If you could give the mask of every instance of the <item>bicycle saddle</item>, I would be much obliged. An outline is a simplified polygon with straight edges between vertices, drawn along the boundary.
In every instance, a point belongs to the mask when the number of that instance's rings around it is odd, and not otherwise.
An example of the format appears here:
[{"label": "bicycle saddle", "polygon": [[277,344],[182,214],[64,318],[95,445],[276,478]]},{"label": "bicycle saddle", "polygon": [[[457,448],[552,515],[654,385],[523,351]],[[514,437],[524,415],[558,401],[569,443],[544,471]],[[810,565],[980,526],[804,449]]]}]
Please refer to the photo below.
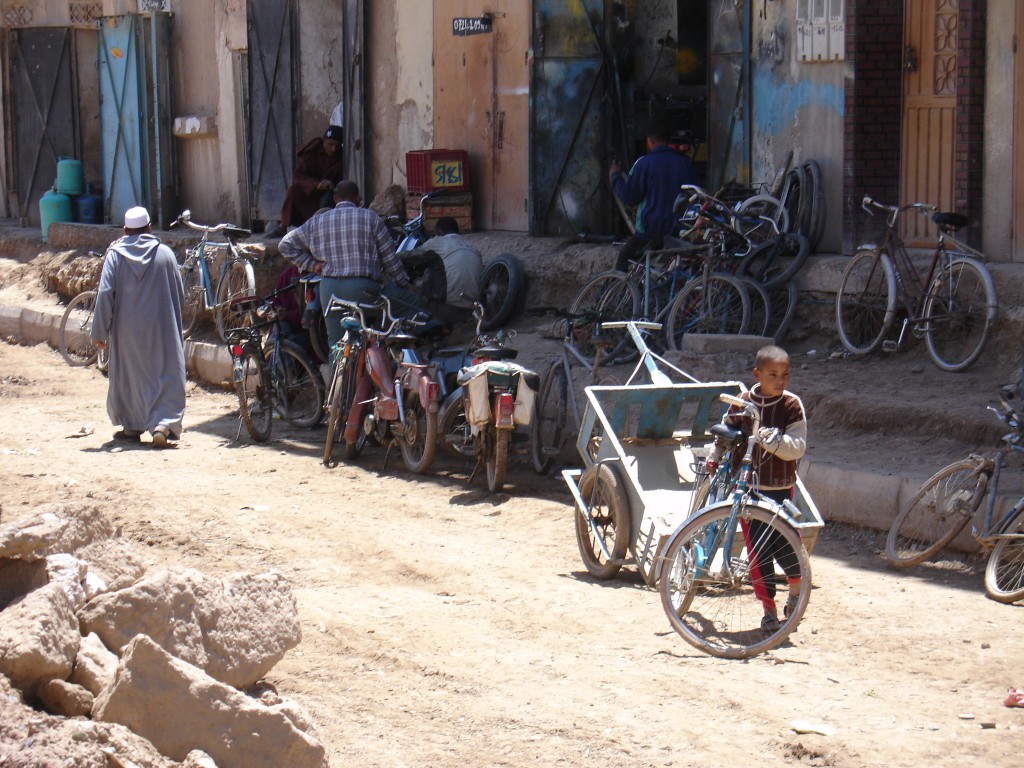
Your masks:
[{"label": "bicycle saddle", "polygon": [[341,326],[342,330],[357,332],[362,330],[361,324],[358,318],[354,316],[347,316],[341,319]]},{"label": "bicycle saddle", "polygon": [[416,347],[423,342],[418,337],[408,333],[402,332],[395,332],[386,337],[382,342],[388,346],[404,349]]},{"label": "bicycle saddle", "polygon": [[937,212],[932,215],[932,221],[936,224],[945,232],[954,232],[964,227],[969,223],[969,219],[965,216],[961,214],[953,212]]},{"label": "bicycle saddle", "polygon": [[715,437],[720,438],[728,442],[740,442],[745,436],[742,430],[720,423],[718,423],[709,428],[709,432]]}]

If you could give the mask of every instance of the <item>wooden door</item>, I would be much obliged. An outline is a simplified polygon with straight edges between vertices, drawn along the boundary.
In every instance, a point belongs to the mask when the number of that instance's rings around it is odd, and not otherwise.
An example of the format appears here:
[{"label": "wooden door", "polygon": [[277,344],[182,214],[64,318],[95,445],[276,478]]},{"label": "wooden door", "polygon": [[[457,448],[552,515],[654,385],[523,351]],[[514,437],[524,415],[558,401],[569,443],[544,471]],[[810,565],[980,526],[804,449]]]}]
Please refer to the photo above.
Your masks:
[{"label": "wooden door", "polygon": [[[954,210],[954,161],[956,94],[958,0],[906,0],[904,43],[904,88],[902,130],[900,204],[919,202],[932,203],[945,212]],[[934,227],[923,215],[902,216],[903,236],[911,243],[921,242],[936,234]]]},{"label": "wooden door", "polygon": [[[529,161],[528,126],[530,5],[519,0],[436,0],[434,22],[434,149],[466,149],[470,158],[470,183],[473,194],[474,221],[478,228],[518,231],[528,230],[527,190]],[[488,20],[487,24],[456,24],[455,19]]]},{"label": "wooden door", "polygon": [[1019,49],[1024,42],[1024,9],[1018,4],[1015,8],[1015,40],[1013,81],[1014,85],[1013,134],[1012,218],[1011,249],[1011,260],[1015,262],[1024,262],[1024,53]]}]

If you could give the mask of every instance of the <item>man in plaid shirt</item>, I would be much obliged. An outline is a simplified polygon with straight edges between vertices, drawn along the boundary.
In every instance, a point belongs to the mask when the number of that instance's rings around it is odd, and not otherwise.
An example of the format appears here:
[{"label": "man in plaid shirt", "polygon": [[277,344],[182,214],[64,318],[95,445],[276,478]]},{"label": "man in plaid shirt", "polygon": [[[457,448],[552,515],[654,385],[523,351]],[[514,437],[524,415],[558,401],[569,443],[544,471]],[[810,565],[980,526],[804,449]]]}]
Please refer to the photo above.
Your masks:
[{"label": "man in plaid shirt", "polygon": [[[279,245],[281,255],[296,265],[300,270],[321,275],[320,292],[322,306],[327,307],[332,295],[345,300],[365,303],[380,295],[387,284],[391,290],[387,292],[393,300],[397,297],[409,307],[395,307],[397,315],[399,309],[415,309],[418,304],[416,294],[407,289],[410,282],[404,267],[396,252],[394,240],[382,219],[374,212],[361,206],[362,202],[358,186],[354,181],[342,180],[334,189],[335,207],[317,215],[284,236]],[[331,348],[342,336],[340,316],[335,312],[326,317],[328,341]]]}]

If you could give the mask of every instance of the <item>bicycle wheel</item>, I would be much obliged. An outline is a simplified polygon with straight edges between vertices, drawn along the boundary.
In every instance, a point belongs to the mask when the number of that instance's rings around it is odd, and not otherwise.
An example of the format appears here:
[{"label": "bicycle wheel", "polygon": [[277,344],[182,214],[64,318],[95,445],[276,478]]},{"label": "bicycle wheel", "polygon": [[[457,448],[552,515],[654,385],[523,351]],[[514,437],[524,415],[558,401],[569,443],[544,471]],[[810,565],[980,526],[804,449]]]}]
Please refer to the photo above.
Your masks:
[{"label": "bicycle wheel", "polygon": [[471,459],[477,457],[477,442],[472,439],[464,407],[464,390],[459,386],[448,397],[442,406],[438,427],[441,447],[443,451],[454,458]]},{"label": "bicycle wheel", "polygon": [[846,349],[856,355],[867,355],[880,347],[895,319],[897,292],[895,274],[890,256],[873,249],[863,249],[854,256],[845,269],[836,298],[836,322],[841,341]]},{"label": "bicycle wheel", "polygon": [[334,367],[332,379],[329,389],[327,408],[328,423],[323,456],[323,464],[328,467],[332,460],[332,454],[334,443],[341,435],[346,421],[349,402],[348,398],[351,376],[349,372],[349,358],[340,358]]},{"label": "bicycle wheel", "polygon": [[[789,227],[789,220],[788,213],[779,200],[771,195],[763,194],[750,197],[736,204],[734,210],[739,218],[738,229],[752,244],[756,245],[764,242],[772,238],[777,234],[786,232]],[[774,222],[775,226],[762,220],[765,216]]]},{"label": "bicycle wheel", "polygon": [[810,159],[803,164],[803,166],[810,189],[810,202],[807,231],[804,233],[809,241],[811,251],[815,253],[824,233],[826,213],[824,191],[822,182],[820,166],[815,159]]},{"label": "bicycle wheel", "polygon": [[501,491],[504,485],[507,466],[509,447],[511,439],[511,429],[499,429],[489,425],[485,435],[484,451],[487,485],[490,492],[495,493]]},{"label": "bicycle wheel", "polygon": [[65,361],[72,366],[88,366],[97,359],[97,349],[93,346],[90,336],[93,314],[95,309],[96,291],[89,290],[79,293],[68,304],[61,319],[59,327],[59,351]]},{"label": "bicycle wheel", "polygon": [[[674,534],[666,549],[660,587],[663,608],[674,630],[693,646],[716,657],[737,659],[746,658],[767,651],[783,642],[797,627],[806,609],[812,581],[808,555],[796,530],[768,508],[747,502],[733,519],[731,504],[727,502],[707,509],[689,520]],[[778,594],[771,596],[772,586],[780,592],[788,592],[791,577],[783,578],[771,573],[766,576],[759,567],[755,553],[766,550],[769,535],[777,542],[779,536],[792,551],[802,587],[794,605],[776,629],[767,631],[761,628],[766,602],[777,600]],[[758,521],[761,534],[755,542],[751,521]],[[731,552],[723,552],[729,539],[727,533],[733,537]]]},{"label": "bicycle wheel", "polygon": [[217,331],[221,340],[226,341],[228,332],[246,326],[249,317],[244,313],[233,312],[230,306],[231,300],[238,296],[250,296],[255,294],[255,279],[252,264],[245,260],[234,261],[229,265],[228,270],[219,283],[217,293],[217,305],[215,311],[215,320]]},{"label": "bicycle wheel", "polygon": [[982,469],[985,463],[981,457],[973,456],[946,466],[926,481],[894,519],[886,540],[886,556],[891,566],[901,568],[919,564],[931,558],[956,537],[972,516],[984,497],[991,476]]},{"label": "bicycle wheel", "polygon": [[301,428],[313,428],[321,422],[324,414],[324,393],[319,376],[301,348],[293,342],[282,341],[277,362],[276,382],[278,389],[275,395],[283,410],[283,417],[291,423]]},{"label": "bicycle wheel", "polygon": [[437,446],[438,424],[438,415],[436,411],[430,412],[420,401],[418,393],[411,391],[405,404],[403,428],[403,433],[399,438],[399,445],[406,468],[413,473],[420,474],[428,470],[432,463]]},{"label": "bicycle wheel", "polygon": [[810,255],[810,244],[806,237],[799,233],[793,232],[775,236],[754,248],[742,259],[736,273],[750,278],[764,285],[767,290],[790,282],[803,267]]},{"label": "bicycle wheel", "polygon": [[518,259],[514,254],[506,253],[500,255],[486,265],[481,275],[481,302],[484,307],[484,317],[480,327],[483,331],[497,330],[511,317],[525,291],[525,275]]},{"label": "bicycle wheel", "polygon": [[243,353],[241,364],[241,376],[236,379],[235,384],[236,393],[239,401],[240,415],[251,437],[257,442],[263,443],[269,440],[272,430],[273,409],[270,395],[263,386],[262,381],[264,361],[262,350],[246,349]]},{"label": "bicycle wheel", "polygon": [[985,576],[985,589],[988,597],[1001,603],[1012,603],[1024,598],[1024,508],[1020,508],[1000,533],[987,562]]},{"label": "bicycle wheel", "polygon": [[683,350],[683,338],[687,333],[708,334],[744,334],[750,318],[750,299],[743,285],[737,277],[724,274],[712,274],[705,278],[696,278],[686,285],[671,305],[665,331],[669,350]]},{"label": "bicycle wheel", "polygon": [[791,281],[783,285],[768,290],[770,306],[770,322],[766,335],[774,339],[776,344],[780,344],[784,339],[789,326],[795,314],[798,300],[798,291],[795,282]]},{"label": "bicycle wheel", "polygon": [[579,491],[589,510],[589,517],[577,504],[574,516],[577,543],[582,560],[588,572],[597,579],[609,579],[615,576],[621,568],[630,540],[630,518],[628,498],[623,483],[614,469],[606,464],[596,464],[584,471],[580,479]]},{"label": "bicycle wheel", "polygon": [[193,332],[198,321],[200,311],[203,306],[205,289],[203,284],[201,270],[195,260],[188,258],[180,268],[183,287],[182,320],[182,331],[183,339],[188,339]]},{"label": "bicycle wheel", "polygon": [[[597,348],[594,344],[595,323],[630,320],[639,318],[641,309],[640,291],[634,282],[621,272],[612,270],[598,274],[586,283],[575,296],[569,308],[570,314],[580,319],[573,321],[573,333],[570,342],[585,360],[596,359]],[[625,353],[632,345],[626,329],[601,329],[602,342],[607,344],[607,351],[602,355],[601,364],[611,363],[620,353]]]},{"label": "bicycle wheel", "polygon": [[574,422],[575,414],[569,415],[568,388],[570,384],[569,377],[563,364],[556,359],[545,373],[541,382],[539,394],[536,403],[536,410],[530,425],[530,447],[532,464],[538,474],[546,474],[561,453],[564,436],[575,432],[570,421]]},{"label": "bicycle wheel", "polygon": [[997,314],[997,301],[993,281],[987,269],[974,259],[964,258],[953,262],[939,276],[932,285],[925,300],[923,314],[926,320],[925,331],[926,345],[933,360],[940,369],[953,372],[964,370],[978,359],[986,343]]},{"label": "bicycle wheel", "polygon": [[762,284],[748,278],[740,278],[750,300],[750,315],[746,333],[758,336],[767,336],[771,321],[772,304],[768,292]]}]

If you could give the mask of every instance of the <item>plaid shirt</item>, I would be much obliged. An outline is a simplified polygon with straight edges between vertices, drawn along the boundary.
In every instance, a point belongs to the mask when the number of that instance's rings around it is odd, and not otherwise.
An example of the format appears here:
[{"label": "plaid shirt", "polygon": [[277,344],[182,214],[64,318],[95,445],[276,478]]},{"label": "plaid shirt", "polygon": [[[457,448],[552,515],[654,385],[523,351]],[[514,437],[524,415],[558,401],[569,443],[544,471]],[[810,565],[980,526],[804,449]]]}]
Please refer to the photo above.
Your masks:
[{"label": "plaid shirt", "polygon": [[323,262],[322,276],[336,278],[368,278],[382,283],[386,277],[401,286],[409,285],[409,279],[396,251],[394,241],[382,219],[375,212],[346,201],[337,204],[334,209],[314,217],[283,237],[279,245],[280,254],[304,271],[312,271],[316,263]]}]

